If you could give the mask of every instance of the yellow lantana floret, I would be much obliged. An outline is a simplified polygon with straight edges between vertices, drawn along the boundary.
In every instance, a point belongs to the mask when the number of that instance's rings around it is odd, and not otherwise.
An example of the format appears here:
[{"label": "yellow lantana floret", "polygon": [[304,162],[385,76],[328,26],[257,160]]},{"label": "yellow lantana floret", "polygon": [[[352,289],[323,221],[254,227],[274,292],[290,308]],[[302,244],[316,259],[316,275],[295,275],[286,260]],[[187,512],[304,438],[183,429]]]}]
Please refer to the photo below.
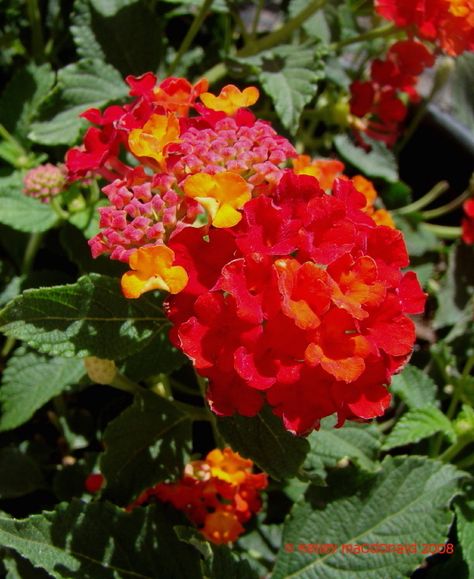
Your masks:
[{"label": "yellow lantana floret", "polygon": [[176,294],[183,290],[188,281],[188,276],[185,269],[180,266],[173,266],[175,254],[171,249],[164,245],[159,245],[140,248],[131,254],[129,262],[132,271],[128,271],[122,276],[121,283],[123,293],[126,298],[139,298],[143,293],[154,290],[163,290]]},{"label": "yellow lantana floret", "polygon": [[250,472],[253,464],[251,460],[243,458],[237,453],[228,448],[222,450],[216,449],[210,452],[206,457],[206,462],[210,465],[211,475],[227,482],[233,485],[238,485],[244,482]]},{"label": "yellow lantana floret", "polygon": [[131,152],[138,157],[147,157],[155,160],[162,167],[165,157],[165,149],[168,144],[179,141],[180,131],[179,122],[177,118],[174,114],[170,113],[166,115],[153,114],[142,128],[134,129],[130,132],[128,142]]},{"label": "yellow lantana floret", "polygon": [[228,115],[234,115],[240,108],[249,107],[256,103],[259,97],[259,90],[255,87],[248,87],[241,91],[235,85],[225,85],[218,96],[213,95],[212,93],[206,92],[200,95],[200,97],[204,105],[209,109],[226,113]]},{"label": "yellow lantana floret", "polygon": [[238,209],[242,208],[246,202],[251,199],[251,187],[241,176],[231,172],[223,172],[213,175],[206,173],[199,173],[188,177],[183,184],[183,189],[186,196],[196,199],[207,211],[211,217],[213,225],[218,228],[225,228],[234,226],[240,221],[242,217]]}]

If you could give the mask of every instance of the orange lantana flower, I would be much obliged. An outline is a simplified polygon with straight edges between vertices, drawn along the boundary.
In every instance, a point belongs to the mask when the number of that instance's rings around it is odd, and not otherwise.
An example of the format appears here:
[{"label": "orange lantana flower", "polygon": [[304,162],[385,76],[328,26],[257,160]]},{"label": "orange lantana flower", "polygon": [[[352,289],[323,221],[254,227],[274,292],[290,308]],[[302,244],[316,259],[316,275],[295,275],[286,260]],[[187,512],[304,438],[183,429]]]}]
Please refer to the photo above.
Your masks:
[{"label": "orange lantana flower", "polygon": [[142,128],[134,129],[129,134],[128,142],[131,152],[138,157],[145,157],[150,158],[157,162],[160,167],[162,167],[166,156],[166,146],[173,142],[179,142],[180,129],[178,119],[174,114],[170,113],[166,115],[153,114]]},{"label": "orange lantana flower", "polygon": [[206,461],[210,466],[212,475],[233,485],[238,485],[245,481],[248,476],[251,472],[253,464],[251,460],[242,458],[238,453],[234,452],[229,448],[225,448],[222,450],[216,449],[207,454]]},{"label": "orange lantana flower", "polygon": [[235,226],[241,219],[241,214],[237,210],[243,207],[245,203],[251,199],[251,187],[241,176],[231,172],[224,172],[213,175],[206,173],[199,173],[188,177],[183,184],[183,189],[186,196],[193,198],[203,205],[211,217],[213,226],[220,228],[225,228]]},{"label": "orange lantana flower", "polygon": [[206,92],[200,95],[200,97],[204,105],[211,110],[223,112],[230,116],[234,115],[240,108],[249,107],[256,103],[259,97],[259,90],[255,87],[248,87],[241,91],[235,85],[228,85],[223,88],[218,96],[213,95],[212,93]]},{"label": "orange lantana flower", "polygon": [[141,247],[130,255],[129,264],[132,271],[128,271],[122,276],[121,283],[123,293],[126,298],[139,298],[143,293],[154,290],[164,290],[174,294],[179,293],[187,284],[188,280],[188,276],[185,269],[180,266],[173,266],[174,258],[174,253],[171,249],[164,245]]}]

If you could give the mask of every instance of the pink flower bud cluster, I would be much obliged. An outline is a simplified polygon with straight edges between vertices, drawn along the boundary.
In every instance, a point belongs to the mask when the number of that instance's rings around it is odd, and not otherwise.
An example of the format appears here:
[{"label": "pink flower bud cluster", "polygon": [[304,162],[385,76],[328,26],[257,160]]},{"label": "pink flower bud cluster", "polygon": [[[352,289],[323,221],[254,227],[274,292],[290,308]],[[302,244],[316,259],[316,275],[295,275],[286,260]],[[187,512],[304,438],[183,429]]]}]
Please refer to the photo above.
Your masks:
[{"label": "pink flower bud cluster", "polygon": [[48,203],[54,197],[64,191],[66,183],[66,173],[62,166],[56,166],[50,163],[39,166],[28,171],[24,177],[23,183],[24,183],[23,191],[25,195],[39,199],[43,202]]},{"label": "pink flower bud cluster", "polygon": [[110,205],[99,208],[101,232],[89,241],[93,257],[97,257],[102,254],[108,254],[111,258],[128,263],[129,256],[137,248],[154,245],[163,240],[168,232],[176,229],[179,220],[180,224],[188,224],[193,222],[199,212],[198,204],[192,199],[181,199],[172,187],[177,182],[172,175],[161,174],[154,177],[153,182],[146,182],[140,185],[128,186],[126,180],[116,180],[102,189],[109,199]]},{"label": "pink flower bud cluster", "polygon": [[288,140],[277,134],[270,125],[257,119],[253,125],[239,125],[233,117],[226,117],[216,123],[214,128],[201,129],[191,126],[181,137],[181,143],[175,147],[170,149],[170,153],[178,152],[178,159],[172,170],[179,182],[188,175],[203,172],[213,174],[224,171],[230,171],[243,175],[255,187],[267,185],[274,186],[278,183],[283,173],[280,165],[295,156],[295,150]]}]

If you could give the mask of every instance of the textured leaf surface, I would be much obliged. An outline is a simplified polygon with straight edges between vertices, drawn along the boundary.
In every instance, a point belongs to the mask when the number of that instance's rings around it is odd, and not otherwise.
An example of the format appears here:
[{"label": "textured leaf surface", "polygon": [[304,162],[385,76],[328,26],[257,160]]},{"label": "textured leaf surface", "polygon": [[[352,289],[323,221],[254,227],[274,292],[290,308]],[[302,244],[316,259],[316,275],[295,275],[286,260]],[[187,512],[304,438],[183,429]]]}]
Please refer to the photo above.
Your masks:
[{"label": "textured leaf surface", "polygon": [[[395,458],[387,457],[379,473],[355,492],[342,480],[337,488],[331,484],[325,498],[323,489],[311,487],[303,500],[294,506],[285,524],[283,539],[284,548],[280,552],[272,579],[288,579],[292,577],[303,579],[338,579],[345,577],[371,579],[382,579],[408,576],[427,556],[421,553],[423,543],[444,543],[453,516],[448,508],[450,500],[458,491],[458,484],[462,474],[452,466],[421,458]],[[382,545],[416,544],[416,553],[351,553],[341,545]],[[335,552],[323,554],[301,552],[298,548],[298,544],[336,544]],[[288,545],[293,545],[295,551],[291,552]]]},{"label": "textured leaf surface", "polygon": [[309,444],[306,439],[294,436],[285,430],[280,420],[273,414],[269,408],[265,408],[260,414],[251,418],[236,415],[232,417],[218,419],[218,427],[222,435],[232,448],[243,456],[251,459],[263,470],[273,477],[279,480],[296,475],[309,449]]},{"label": "textured leaf surface", "polygon": [[411,409],[424,407],[429,405],[433,406],[438,404],[436,397],[437,387],[433,380],[424,372],[420,369],[411,365],[407,365],[401,373],[393,377],[391,387],[391,392],[399,396],[406,404]]},{"label": "textured leaf surface", "polygon": [[417,408],[409,411],[400,418],[386,440],[383,446],[384,451],[397,447],[418,442],[435,434],[441,432],[447,436],[452,442],[455,440],[455,433],[451,423],[447,417],[438,409],[432,406],[428,406],[423,408]]},{"label": "textured leaf surface", "polygon": [[27,135],[30,125],[37,115],[40,107],[52,88],[56,77],[49,64],[38,66],[30,62],[26,67],[17,70],[13,77],[0,98],[0,121],[8,131],[23,140]]},{"label": "textured leaf surface", "polygon": [[180,475],[189,456],[191,440],[191,423],[186,415],[166,400],[146,390],[142,395],[137,396],[132,405],[108,426],[104,435],[106,450],[101,459],[101,470],[107,481],[106,495],[123,504],[130,502],[139,495],[141,491],[167,478]]},{"label": "textured leaf surface", "polygon": [[92,107],[100,108],[111,102],[124,98],[128,92],[127,88],[119,72],[110,65],[98,60],[85,60],[67,66],[59,71],[57,87],[60,97],[60,109],[55,116],[47,120],[34,123],[28,136],[33,141],[44,145],[71,144],[78,136],[81,127],[88,124],[78,117],[85,110]]},{"label": "textured leaf surface", "polygon": [[58,218],[56,214],[49,205],[38,200],[28,197],[23,194],[23,183],[20,173],[15,173],[8,177],[0,179],[0,222],[13,228],[19,231],[33,233],[45,231],[52,227],[57,222]]},{"label": "textured leaf surface", "polygon": [[35,349],[52,355],[69,357],[74,356],[82,357],[92,355],[103,358],[120,359],[144,347],[149,339],[160,330],[163,322],[163,315],[153,298],[142,298],[138,300],[127,300],[121,296],[118,280],[95,274],[80,278],[77,283],[57,287],[28,290],[7,305],[0,313],[0,330],[6,334],[22,340]]},{"label": "textured leaf surface", "polygon": [[322,421],[321,429],[312,433],[308,439],[311,445],[311,449],[304,463],[304,468],[310,475],[324,476],[325,467],[333,467],[342,459],[346,458],[354,462],[362,469],[369,472],[374,472],[378,467],[377,457],[380,449],[380,437],[377,427],[373,425],[361,424],[346,422],[342,428],[335,428],[335,419],[331,417]]},{"label": "textured leaf surface", "polygon": [[369,153],[362,148],[357,146],[345,135],[337,135],[334,140],[335,147],[341,156],[368,177],[380,177],[390,182],[394,182],[398,181],[398,172],[396,159],[391,151],[380,142],[370,141],[372,149]]},{"label": "textured leaf surface", "polygon": [[272,99],[277,113],[284,127],[294,135],[298,128],[301,114],[306,104],[315,96],[317,89],[317,83],[323,76],[324,64],[314,47],[308,48],[297,46],[287,45],[278,47],[262,53],[258,56],[239,60],[255,67],[260,81],[264,90]]},{"label": "textured leaf surface", "polygon": [[22,347],[10,358],[4,371],[0,394],[1,411],[0,416],[0,431],[13,429],[29,420],[36,411],[52,398],[62,392],[69,386],[78,382],[83,376],[85,372],[82,360],[62,358],[52,358],[32,352],[26,352]]},{"label": "textured leaf surface", "polygon": [[111,504],[98,502],[86,504],[76,500],[69,504],[60,504],[54,512],[47,512],[21,520],[0,517],[0,543],[15,550],[34,565],[45,570],[55,578],[100,579],[132,578],[137,579],[153,579],[159,577],[185,577],[190,579],[199,578],[199,557],[192,547],[179,541],[172,529],[173,513],[168,510],[164,513],[157,504],[146,509],[141,508],[129,513]]},{"label": "textured leaf surface", "polygon": [[[162,55],[163,47],[163,41],[162,24],[164,19],[156,14],[147,4],[139,0],[123,0],[119,2],[106,0],[75,0],[71,30],[79,55],[83,58],[101,59],[111,64],[125,75],[130,74],[138,75],[148,71],[153,71],[157,69]],[[122,40],[127,37],[127,43]]]},{"label": "textured leaf surface", "polygon": [[42,474],[36,462],[18,449],[14,447],[5,447],[0,450],[0,499],[17,497],[28,494],[41,486],[43,482]]}]

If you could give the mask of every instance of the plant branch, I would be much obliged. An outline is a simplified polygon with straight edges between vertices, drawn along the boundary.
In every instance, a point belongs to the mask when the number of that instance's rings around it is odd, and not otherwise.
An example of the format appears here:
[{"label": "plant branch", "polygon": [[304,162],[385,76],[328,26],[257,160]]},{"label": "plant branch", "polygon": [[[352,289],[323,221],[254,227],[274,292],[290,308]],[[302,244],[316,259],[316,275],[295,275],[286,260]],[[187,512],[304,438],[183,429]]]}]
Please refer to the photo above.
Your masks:
[{"label": "plant branch", "polygon": [[196,15],[182,42],[174,59],[168,70],[168,75],[172,76],[178,65],[182,57],[190,47],[204,20],[207,15],[209,10],[212,6],[213,0],[204,0],[204,1],[200,9]]},{"label": "plant branch", "polygon": [[412,203],[398,209],[392,210],[392,213],[396,215],[405,215],[416,212],[422,209],[431,203],[439,197],[445,192],[449,189],[449,183],[446,181],[441,181],[434,185],[433,188],[420,198]]}]

